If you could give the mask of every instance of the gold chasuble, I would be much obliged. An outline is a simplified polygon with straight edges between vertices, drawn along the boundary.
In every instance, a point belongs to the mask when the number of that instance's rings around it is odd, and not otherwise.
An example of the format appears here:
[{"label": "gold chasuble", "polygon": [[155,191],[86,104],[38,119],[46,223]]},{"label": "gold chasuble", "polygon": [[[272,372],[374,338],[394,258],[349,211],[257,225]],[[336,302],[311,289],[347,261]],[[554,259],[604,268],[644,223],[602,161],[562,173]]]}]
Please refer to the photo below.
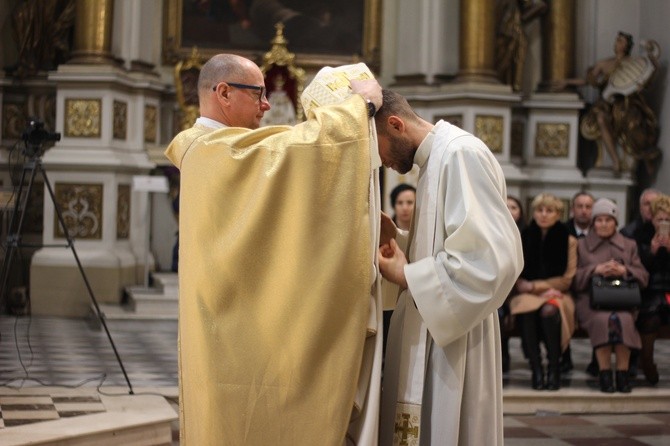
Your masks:
[{"label": "gold chasuble", "polygon": [[177,135],[165,153],[181,171],[179,279],[179,371],[181,434],[183,445],[343,445],[354,406],[370,311],[371,243],[369,209],[370,141],[366,104],[361,96],[355,94],[340,104],[312,109],[308,121],[294,127],[274,126],[252,130],[240,128],[211,129],[198,125]]}]

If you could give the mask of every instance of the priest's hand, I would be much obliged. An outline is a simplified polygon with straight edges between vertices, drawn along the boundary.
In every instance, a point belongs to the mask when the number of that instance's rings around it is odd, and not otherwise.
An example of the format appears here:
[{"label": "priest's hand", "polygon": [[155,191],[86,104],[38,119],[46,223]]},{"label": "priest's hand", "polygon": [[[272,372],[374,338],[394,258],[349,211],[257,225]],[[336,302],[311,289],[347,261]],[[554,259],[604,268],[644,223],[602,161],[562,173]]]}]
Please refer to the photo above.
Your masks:
[{"label": "priest's hand", "polygon": [[367,79],[365,80],[352,80],[350,81],[352,92],[355,94],[359,94],[373,103],[378,111],[381,107],[383,102],[382,95],[382,86],[374,79]]},{"label": "priest's hand", "polygon": [[408,288],[404,271],[404,266],[408,263],[404,253],[399,247],[395,239],[391,239],[389,243],[381,246],[378,251],[378,258],[380,271],[383,277],[388,280],[388,281],[398,285],[403,290]]},{"label": "priest's hand", "polygon": [[381,211],[381,216],[380,218],[381,222],[380,237],[380,241],[379,246],[388,245],[391,239],[395,239],[397,234],[397,228],[395,224],[392,219],[388,215]]}]

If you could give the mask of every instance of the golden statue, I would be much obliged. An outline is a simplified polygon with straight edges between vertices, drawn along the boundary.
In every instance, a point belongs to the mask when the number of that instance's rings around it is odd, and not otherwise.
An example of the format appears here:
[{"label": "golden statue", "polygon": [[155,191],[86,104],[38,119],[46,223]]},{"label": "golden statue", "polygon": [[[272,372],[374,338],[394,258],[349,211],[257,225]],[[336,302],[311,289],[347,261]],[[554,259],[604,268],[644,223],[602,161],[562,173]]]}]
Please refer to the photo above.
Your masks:
[{"label": "golden statue", "polygon": [[175,65],[174,72],[176,96],[180,112],[180,130],[185,130],[192,127],[199,115],[199,104],[197,86],[199,76],[203,63],[201,55],[198,51],[197,47],[193,47],[190,57],[185,60],[181,60]]},{"label": "golden statue", "polygon": [[23,0],[16,5],[12,14],[13,29],[18,51],[18,59],[13,73],[14,77],[23,78],[34,75],[41,70],[52,70],[61,62],[65,61],[70,49],[70,33],[75,17],[75,0]]},{"label": "golden statue", "polygon": [[498,26],[496,38],[496,64],[499,78],[504,84],[511,85],[514,91],[522,91],[523,74],[528,44],[523,28],[524,24],[544,13],[547,9],[547,5],[544,1],[522,0],[498,0],[497,7]]}]

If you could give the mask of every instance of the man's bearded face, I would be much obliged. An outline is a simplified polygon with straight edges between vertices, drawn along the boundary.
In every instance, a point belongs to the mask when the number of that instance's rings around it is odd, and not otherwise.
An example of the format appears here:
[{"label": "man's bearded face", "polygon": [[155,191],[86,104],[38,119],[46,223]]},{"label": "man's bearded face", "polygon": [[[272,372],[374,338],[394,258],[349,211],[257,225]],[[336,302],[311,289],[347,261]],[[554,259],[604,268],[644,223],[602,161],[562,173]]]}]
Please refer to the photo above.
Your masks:
[{"label": "man's bearded face", "polygon": [[379,154],[384,166],[391,168],[399,173],[404,174],[408,172],[412,169],[413,165],[414,156],[416,149],[408,137],[403,135],[397,136],[379,135],[378,141],[379,143]]}]

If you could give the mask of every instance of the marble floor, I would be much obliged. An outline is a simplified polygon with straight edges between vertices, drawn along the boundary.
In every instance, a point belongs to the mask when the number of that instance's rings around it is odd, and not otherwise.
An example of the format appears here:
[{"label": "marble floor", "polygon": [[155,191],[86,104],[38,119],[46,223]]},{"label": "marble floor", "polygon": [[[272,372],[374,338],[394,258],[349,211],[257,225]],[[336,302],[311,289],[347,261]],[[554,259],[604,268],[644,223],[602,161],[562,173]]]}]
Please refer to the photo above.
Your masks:
[{"label": "marble floor", "polygon": [[[0,418],[0,445],[3,428],[58,417],[75,417],[83,413],[103,410],[95,394],[128,394],[128,386],[105,332],[96,327],[95,320],[80,319],[15,317],[2,315],[0,319],[0,414],[9,416]],[[633,406],[628,413],[587,413],[575,414],[544,411],[528,414],[505,413],[505,444],[510,445],[665,445],[670,444],[670,397],[666,409],[653,413],[636,413]],[[109,321],[109,328],[134,392],[160,393],[173,401],[177,393],[176,320],[142,321]],[[577,392],[584,396],[599,396],[596,380],[585,373],[584,369],[590,358],[591,350],[586,339],[575,339],[572,343],[574,370],[562,380],[565,390],[539,393],[549,399],[562,392]],[[647,385],[641,375],[634,381],[633,393],[670,394],[670,340],[659,340],[655,354],[662,380],[654,387]],[[512,370],[505,377],[505,396],[528,390],[530,374],[521,355],[518,339],[511,339]],[[24,401],[8,398],[13,390],[31,387],[33,398],[37,392],[38,400]],[[47,389],[60,388],[56,396]],[[35,388],[45,388],[44,396]]]}]

